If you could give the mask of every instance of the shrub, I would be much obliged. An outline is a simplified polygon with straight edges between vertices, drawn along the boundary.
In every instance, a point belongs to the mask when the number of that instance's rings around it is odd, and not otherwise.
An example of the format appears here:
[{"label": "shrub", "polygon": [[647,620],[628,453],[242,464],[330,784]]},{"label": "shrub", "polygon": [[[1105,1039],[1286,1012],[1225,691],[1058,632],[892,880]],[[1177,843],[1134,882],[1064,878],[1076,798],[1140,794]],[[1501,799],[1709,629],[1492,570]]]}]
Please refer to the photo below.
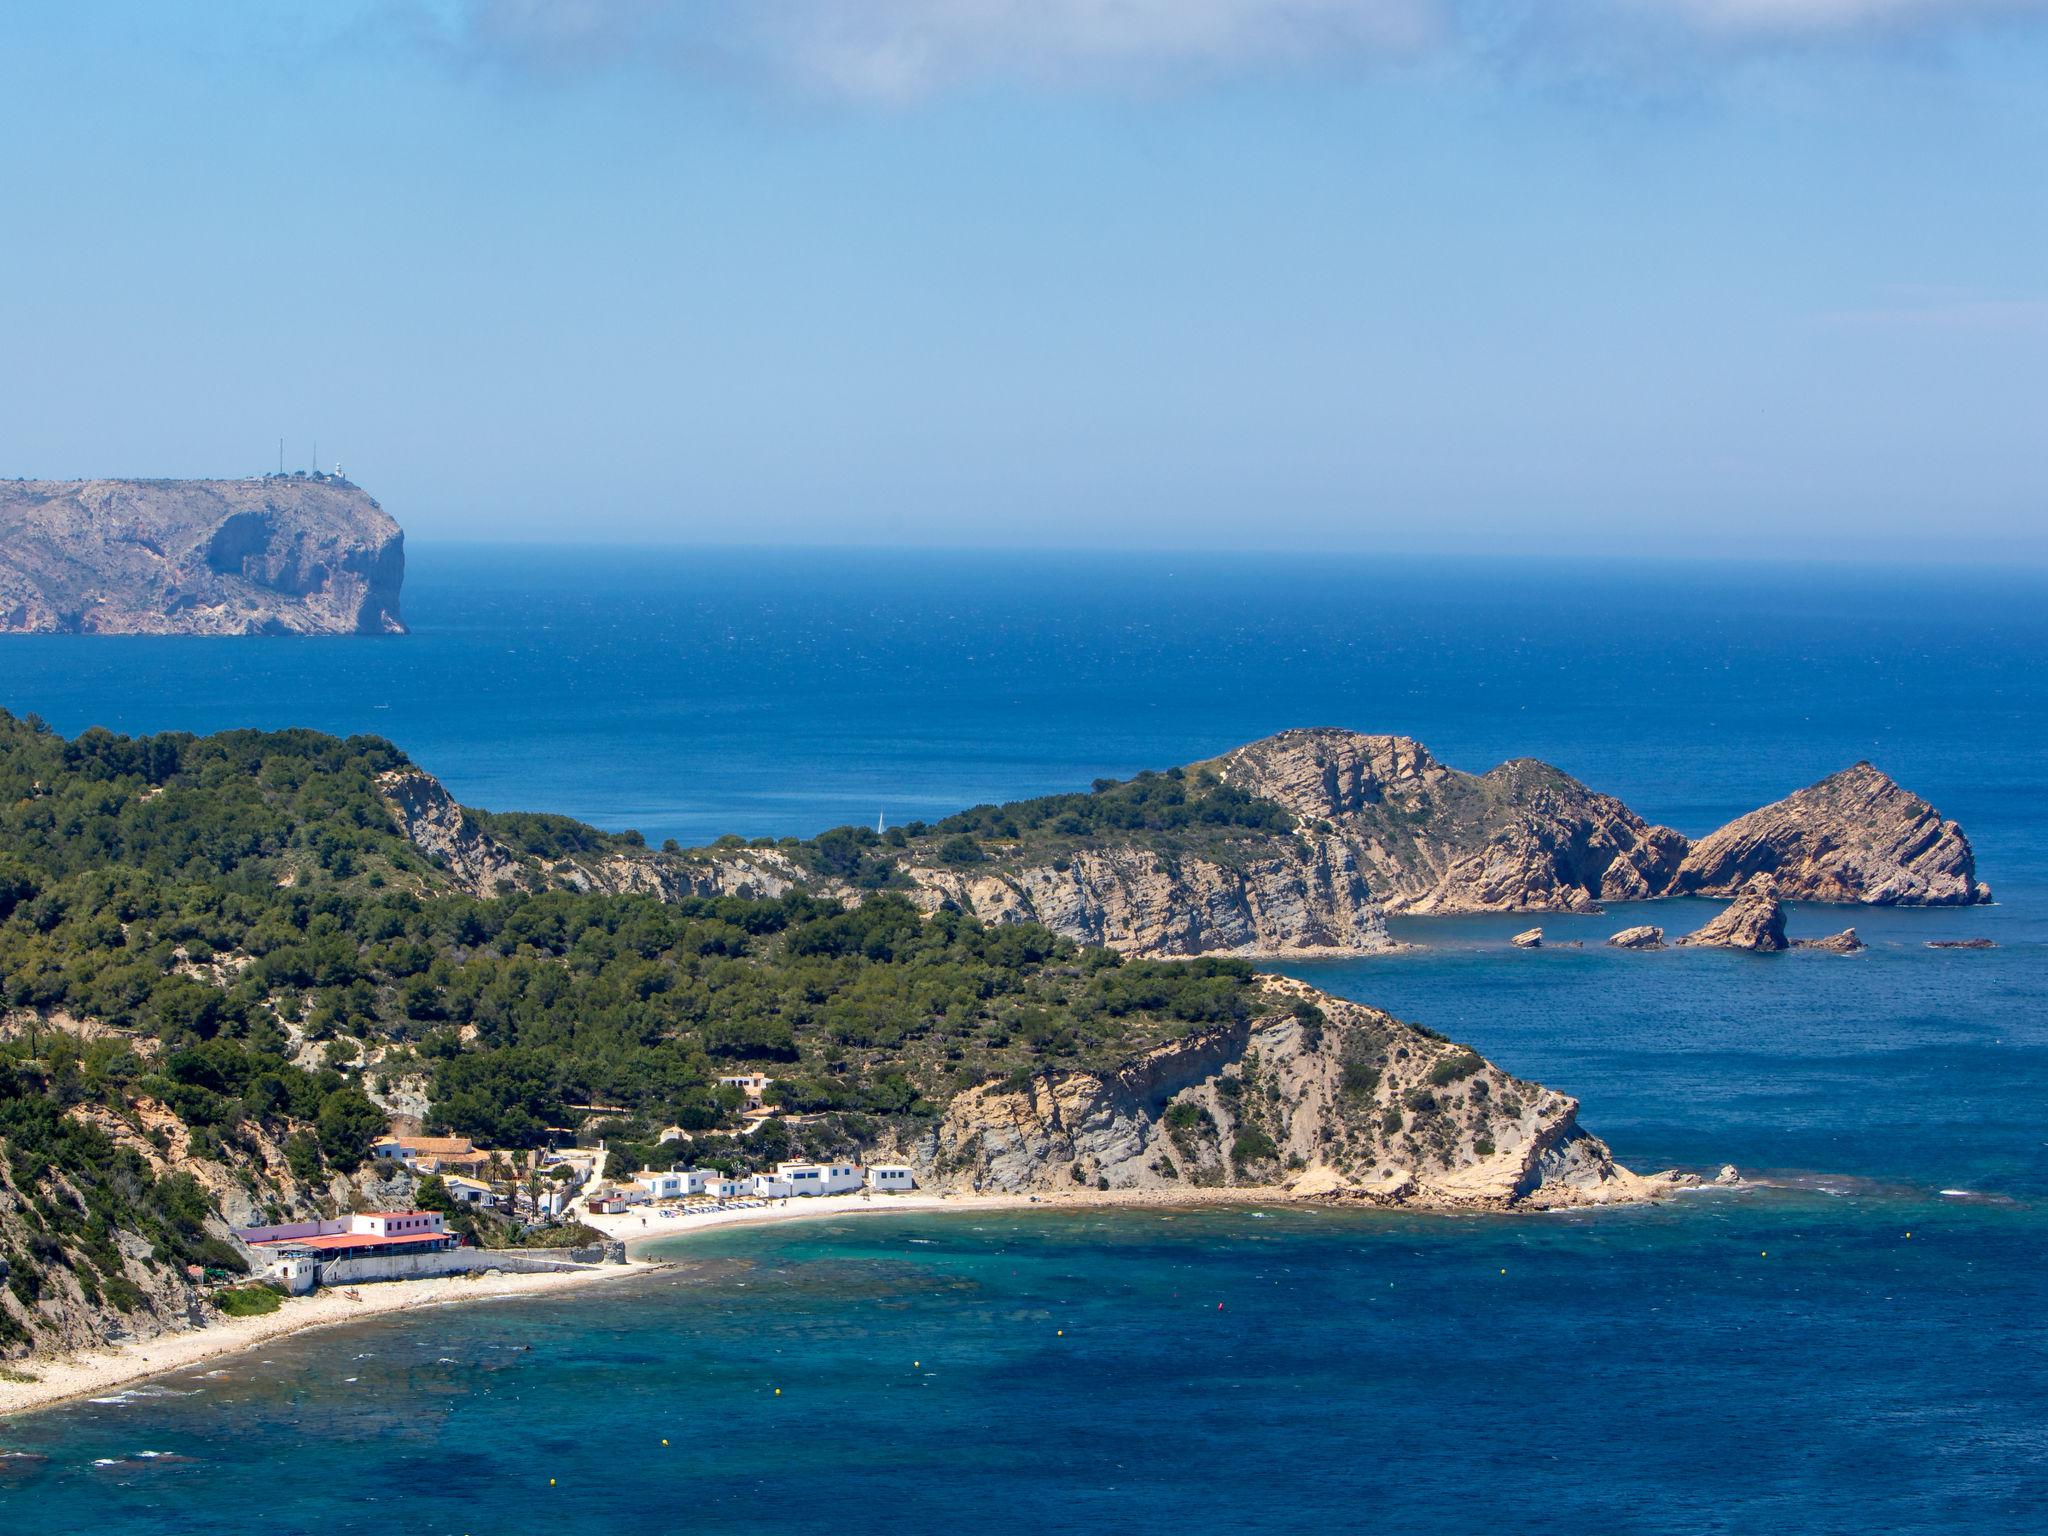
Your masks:
[{"label": "shrub", "polygon": [[1241,1165],[1270,1161],[1277,1156],[1278,1150],[1270,1136],[1258,1129],[1246,1129],[1238,1134],[1233,1143],[1232,1156],[1234,1162]]},{"label": "shrub", "polygon": [[1477,1054],[1468,1049],[1461,1049],[1433,1064],[1428,1076],[1429,1082],[1434,1086],[1443,1087],[1479,1072],[1485,1064]]},{"label": "shrub", "polygon": [[254,1284],[237,1287],[218,1293],[215,1300],[220,1311],[231,1317],[248,1317],[264,1315],[276,1312],[282,1304],[283,1298],[279,1291],[267,1285]]}]

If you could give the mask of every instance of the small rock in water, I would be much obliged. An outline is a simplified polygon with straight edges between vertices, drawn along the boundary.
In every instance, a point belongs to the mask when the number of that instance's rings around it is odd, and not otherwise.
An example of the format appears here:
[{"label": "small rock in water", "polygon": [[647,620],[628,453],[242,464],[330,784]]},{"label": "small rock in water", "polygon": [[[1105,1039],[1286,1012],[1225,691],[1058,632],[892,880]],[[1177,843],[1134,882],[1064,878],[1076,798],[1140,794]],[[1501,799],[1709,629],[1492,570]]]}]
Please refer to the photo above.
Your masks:
[{"label": "small rock in water", "polygon": [[1663,928],[1654,926],[1640,925],[1621,930],[1613,935],[1606,941],[1609,946],[1627,949],[1661,949],[1665,947]]},{"label": "small rock in water", "polygon": [[1998,947],[1993,940],[1980,937],[1958,940],[1928,941],[1926,947],[1933,949],[1990,949]]},{"label": "small rock in water", "polygon": [[1855,929],[1850,927],[1838,933],[1821,938],[1794,941],[1793,948],[1821,950],[1841,954],[1861,953],[1866,947],[1858,937]]},{"label": "small rock in water", "polygon": [[1543,942],[1543,929],[1539,927],[1523,931],[1513,936],[1510,942],[1516,947],[1531,949],[1541,947]]},{"label": "small rock in water", "polygon": [[1729,1164],[1721,1167],[1713,1182],[1718,1185],[1731,1185],[1740,1182],[1740,1175],[1735,1165]]}]

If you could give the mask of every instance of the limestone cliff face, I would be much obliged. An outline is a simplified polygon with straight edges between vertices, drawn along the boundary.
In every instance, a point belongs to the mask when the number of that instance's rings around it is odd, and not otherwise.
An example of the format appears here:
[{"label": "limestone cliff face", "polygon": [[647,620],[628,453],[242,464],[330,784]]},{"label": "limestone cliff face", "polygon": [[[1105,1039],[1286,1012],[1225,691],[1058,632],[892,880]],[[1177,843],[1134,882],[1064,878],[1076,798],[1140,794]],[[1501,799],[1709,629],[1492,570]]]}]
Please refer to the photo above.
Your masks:
[{"label": "limestone cliff face", "polygon": [[221,481],[0,482],[0,631],[120,634],[403,634],[399,600],[404,571],[403,534],[376,502],[348,482],[325,478]]},{"label": "limestone cliff face", "polygon": [[1215,763],[1227,782],[1283,806],[1310,824],[1328,825],[1327,839],[1344,845],[1386,910],[1417,913],[1590,910],[1604,900],[1642,899],[1665,893],[1686,850],[1683,836],[1648,823],[1617,801],[1534,759],[1513,760],[1478,776],[1448,768],[1412,739],[1327,729],[1292,730],[1238,749]]},{"label": "limestone cliff face", "polygon": [[1736,820],[1691,846],[1679,868],[1675,890],[1687,894],[1733,894],[1755,875],[1769,875],[1779,897],[1796,900],[1887,905],[1962,905],[1990,901],[1990,889],[1976,880],[1973,850],[1961,827],[1865,761]]},{"label": "limestone cliff face", "polygon": [[1067,1191],[1079,1186],[1125,1192],[1210,1187],[1259,1189],[1432,1208],[1531,1208],[1639,1200],[1687,1181],[1677,1176],[1638,1177],[1615,1164],[1606,1146],[1579,1127],[1575,1100],[1509,1076],[1469,1051],[1372,1009],[1314,992],[1296,981],[1272,981],[1267,991],[1268,1012],[1247,1024],[1194,1033],[1108,1072],[1044,1072],[1025,1085],[990,1083],[957,1096],[933,1131],[909,1150],[927,1187],[990,1191]]},{"label": "limestone cliff face", "polygon": [[402,769],[379,775],[378,788],[400,832],[421,852],[442,866],[461,888],[474,895],[489,896],[530,887],[534,882],[534,870],[513,852],[482,831],[437,779],[417,769]]},{"label": "limestone cliff face", "polygon": [[1191,856],[1163,856],[1139,847],[1106,846],[1052,864],[979,875],[912,865],[907,871],[926,907],[949,901],[989,922],[1034,921],[1076,941],[1140,955],[1166,957],[1226,952],[1265,955],[1368,951],[1389,947],[1384,921],[1349,847],[1335,839],[1276,840],[1271,854],[1230,865]]}]

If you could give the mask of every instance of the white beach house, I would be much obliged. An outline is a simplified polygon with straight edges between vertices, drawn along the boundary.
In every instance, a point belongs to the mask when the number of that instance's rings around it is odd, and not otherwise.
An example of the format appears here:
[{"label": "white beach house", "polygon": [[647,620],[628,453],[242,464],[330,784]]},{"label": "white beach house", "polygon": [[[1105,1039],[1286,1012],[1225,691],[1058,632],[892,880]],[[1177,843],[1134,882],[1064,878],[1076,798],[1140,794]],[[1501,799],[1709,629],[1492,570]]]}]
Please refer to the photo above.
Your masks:
[{"label": "white beach house", "polygon": [[868,1166],[866,1173],[867,1186],[870,1190],[904,1192],[914,1190],[916,1186],[913,1171],[908,1165],[892,1164],[878,1164]]}]

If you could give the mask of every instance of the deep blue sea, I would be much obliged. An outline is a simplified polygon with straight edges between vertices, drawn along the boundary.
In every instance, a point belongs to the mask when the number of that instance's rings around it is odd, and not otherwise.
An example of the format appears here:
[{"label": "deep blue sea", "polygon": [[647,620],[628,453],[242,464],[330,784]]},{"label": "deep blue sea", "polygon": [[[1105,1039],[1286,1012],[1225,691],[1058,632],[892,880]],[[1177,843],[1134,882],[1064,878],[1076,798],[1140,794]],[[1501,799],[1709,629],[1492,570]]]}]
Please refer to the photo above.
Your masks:
[{"label": "deep blue sea", "polygon": [[[1763,1185],[1631,1211],[1484,1220],[1284,1211],[905,1216],[703,1236],[676,1250],[680,1270],[570,1304],[507,1301],[306,1336],[143,1392],[0,1424],[0,1488],[0,1532],[617,1532],[1238,1531],[2039,1532],[2048,1522],[2048,586],[2042,573],[1193,557],[413,549],[405,639],[366,641],[9,640],[0,645],[0,704],[70,731],[299,724],[391,736],[470,804],[559,811],[684,842],[913,817],[1192,759],[1293,724],[1412,733],[1460,768],[1537,755],[1691,834],[1866,756],[1965,824],[1999,905],[1960,912],[1797,911],[1795,932],[1856,925],[1873,947],[1860,957],[1508,948],[1517,919],[1407,920],[1412,953],[1287,969],[1437,1028],[1583,1100],[1583,1118],[1633,1167],[1738,1165]],[[1631,920],[1689,927],[1695,912],[1667,905],[1543,923],[1553,937],[1597,940]],[[1999,949],[1938,953],[1925,941],[1983,935]]]}]

